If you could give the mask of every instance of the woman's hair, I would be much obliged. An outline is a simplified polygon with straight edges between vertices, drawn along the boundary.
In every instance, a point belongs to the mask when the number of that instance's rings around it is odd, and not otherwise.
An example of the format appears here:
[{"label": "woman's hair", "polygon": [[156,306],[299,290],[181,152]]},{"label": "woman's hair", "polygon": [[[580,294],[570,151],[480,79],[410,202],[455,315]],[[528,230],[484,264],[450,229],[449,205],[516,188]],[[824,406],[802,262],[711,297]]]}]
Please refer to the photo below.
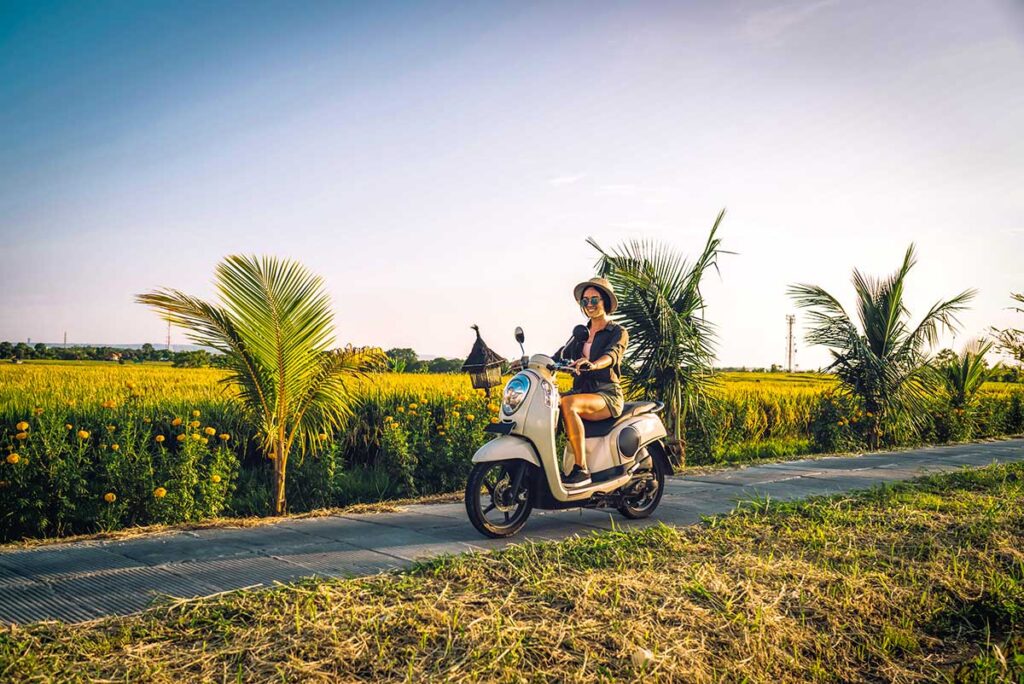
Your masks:
[{"label": "woman's hair", "polygon": [[597,287],[590,286],[585,289],[583,295],[585,296],[587,289],[593,289],[597,291],[602,299],[604,311],[607,313],[611,307],[611,299],[609,295],[602,289]]}]

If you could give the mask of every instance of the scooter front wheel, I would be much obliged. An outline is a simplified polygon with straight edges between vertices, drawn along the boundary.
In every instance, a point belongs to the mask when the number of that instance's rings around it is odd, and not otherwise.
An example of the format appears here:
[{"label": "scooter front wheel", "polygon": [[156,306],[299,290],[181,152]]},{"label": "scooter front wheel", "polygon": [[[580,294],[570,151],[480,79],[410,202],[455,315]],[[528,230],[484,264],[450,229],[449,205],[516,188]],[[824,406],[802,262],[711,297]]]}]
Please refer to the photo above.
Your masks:
[{"label": "scooter front wheel", "polygon": [[526,522],[532,510],[530,463],[520,460],[513,459],[474,464],[469,476],[465,497],[465,503],[468,517],[477,530],[488,537],[501,538],[516,534]]}]

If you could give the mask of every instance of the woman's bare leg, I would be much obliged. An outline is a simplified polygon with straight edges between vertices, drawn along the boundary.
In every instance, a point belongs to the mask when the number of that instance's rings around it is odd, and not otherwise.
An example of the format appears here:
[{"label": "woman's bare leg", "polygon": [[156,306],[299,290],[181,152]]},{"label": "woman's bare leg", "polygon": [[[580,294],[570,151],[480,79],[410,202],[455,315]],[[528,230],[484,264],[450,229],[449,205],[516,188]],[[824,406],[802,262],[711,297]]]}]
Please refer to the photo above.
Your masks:
[{"label": "woman's bare leg", "polygon": [[609,418],[611,414],[604,399],[598,394],[576,394],[562,397],[560,403],[564,425],[569,443],[574,453],[575,464],[586,470],[586,458],[583,419],[592,421]]}]

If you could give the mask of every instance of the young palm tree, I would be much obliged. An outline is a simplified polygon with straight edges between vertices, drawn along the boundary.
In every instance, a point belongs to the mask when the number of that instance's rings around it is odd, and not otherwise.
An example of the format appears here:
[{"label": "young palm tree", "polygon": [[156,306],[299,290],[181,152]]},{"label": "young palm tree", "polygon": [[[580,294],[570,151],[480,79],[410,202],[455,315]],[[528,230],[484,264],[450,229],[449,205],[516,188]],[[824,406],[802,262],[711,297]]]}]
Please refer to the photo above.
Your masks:
[{"label": "young palm tree", "polygon": [[587,242],[602,254],[596,265],[600,275],[607,277],[619,294],[620,305],[613,317],[626,328],[629,338],[624,365],[626,394],[665,402],[667,427],[671,436],[670,445],[682,463],[685,459],[685,427],[688,414],[700,417],[699,409],[705,402],[712,383],[715,340],[714,326],[704,318],[705,301],[701,289],[701,281],[710,268],[717,270],[718,255],[729,253],[720,249],[720,240],[716,235],[725,210],[716,217],[701,255],[692,264],[668,246],[644,241],[629,241],[606,253],[591,237]]},{"label": "young palm tree", "polygon": [[[1012,328],[1002,329],[997,329],[993,328],[992,331],[996,337],[997,348],[1001,352],[1006,354],[1019,363],[1024,364],[1024,331]],[[1011,293],[1011,298],[1018,303],[1024,304],[1024,293]],[[1018,313],[1024,313],[1024,308],[1018,307],[1009,307],[1014,311]]]},{"label": "young palm tree", "polygon": [[930,383],[926,362],[928,349],[937,339],[940,328],[955,330],[958,322],[956,316],[976,294],[973,290],[968,290],[947,301],[936,303],[916,326],[911,326],[904,298],[905,280],[916,262],[914,246],[910,244],[902,265],[896,273],[882,280],[865,276],[855,269],[853,273],[853,283],[857,295],[856,310],[859,327],[833,296],[818,286],[801,284],[791,286],[788,292],[800,307],[808,309],[811,326],[806,338],[809,343],[828,347],[834,360],[827,370],[835,372],[845,389],[861,400],[866,411],[874,417],[869,439],[871,448],[878,448],[883,432],[882,426],[895,426],[898,420],[905,419],[912,430],[917,428],[924,413],[923,403]]},{"label": "young palm tree", "polygon": [[277,515],[286,512],[285,485],[289,455],[296,446],[302,453],[316,442],[340,429],[351,414],[353,396],[350,381],[383,365],[383,352],[369,348],[333,350],[333,317],[322,281],[296,262],[268,257],[230,256],[217,266],[215,284],[222,303],[212,304],[175,290],[163,289],[136,296],[136,301],[157,309],[164,319],[187,330],[192,341],[224,352],[229,376],[223,381],[238,386],[240,400],[261,434],[263,451],[274,460],[275,483],[274,504]]},{"label": "young palm tree", "polygon": [[951,408],[958,409],[967,409],[977,392],[992,372],[985,363],[985,355],[993,348],[993,343],[975,339],[965,347],[962,353],[940,361],[936,360],[931,364],[936,382],[944,390]]}]

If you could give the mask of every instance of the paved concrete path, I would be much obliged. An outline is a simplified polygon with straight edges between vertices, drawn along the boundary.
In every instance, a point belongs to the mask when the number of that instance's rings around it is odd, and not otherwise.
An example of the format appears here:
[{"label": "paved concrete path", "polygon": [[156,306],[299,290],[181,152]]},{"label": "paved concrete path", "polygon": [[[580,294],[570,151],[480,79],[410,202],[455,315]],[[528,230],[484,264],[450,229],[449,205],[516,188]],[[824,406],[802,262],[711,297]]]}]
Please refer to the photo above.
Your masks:
[{"label": "paved concrete path", "polygon": [[461,503],[405,506],[401,512],[294,519],[252,528],[223,528],[152,535],[120,541],[77,542],[24,550],[0,551],[0,623],[23,623],[51,618],[77,622],[107,615],[132,613],[146,608],[157,595],[193,597],[318,575],[330,577],[364,575],[406,566],[440,554],[494,549],[523,540],[554,540],[615,526],[630,527],[661,522],[683,526],[699,522],[702,516],[729,512],[739,500],[768,496],[779,501],[834,494],[927,474],[1001,462],[1024,461],[1024,438],[1006,441],[796,461],[728,470],[706,475],[669,478],[661,505],[649,520],[630,522],[613,512],[588,510],[555,512],[535,511],[521,534],[510,541],[483,538],[471,527]]}]

